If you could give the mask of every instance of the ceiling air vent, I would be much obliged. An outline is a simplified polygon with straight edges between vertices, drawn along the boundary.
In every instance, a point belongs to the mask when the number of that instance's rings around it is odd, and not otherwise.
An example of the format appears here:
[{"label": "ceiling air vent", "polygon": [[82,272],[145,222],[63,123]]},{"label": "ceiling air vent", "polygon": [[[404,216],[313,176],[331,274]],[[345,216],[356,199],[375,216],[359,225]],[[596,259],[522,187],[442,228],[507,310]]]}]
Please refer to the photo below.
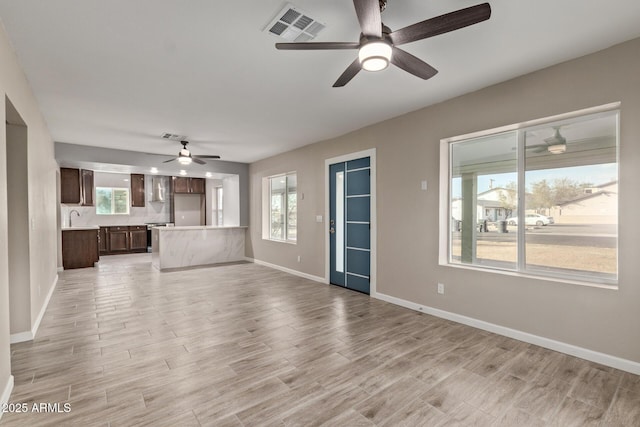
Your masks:
[{"label": "ceiling air vent", "polygon": [[183,135],[179,135],[170,133],[164,133],[160,136],[164,139],[168,139],[174,141],[182,141],[187,139],[187,137]]},{"label": "ceiling air vent", "polygon": [[288,41],[295,42],[305,42],[313,39],[327,26],[309,16],[309,14],[288,3],[281,11],[277,13],[274,19],[266,26],[264,31],[266,31],[273,35],[281,37]]}]

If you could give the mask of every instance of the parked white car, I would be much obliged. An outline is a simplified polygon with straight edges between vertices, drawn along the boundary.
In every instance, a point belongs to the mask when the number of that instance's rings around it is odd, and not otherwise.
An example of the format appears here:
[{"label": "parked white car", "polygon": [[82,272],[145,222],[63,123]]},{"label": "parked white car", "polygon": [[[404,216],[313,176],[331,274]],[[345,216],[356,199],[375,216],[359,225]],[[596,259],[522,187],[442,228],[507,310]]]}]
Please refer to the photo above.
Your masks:
[{"label": "parked white car", "polygon": [[[554,218],[538,214],[525,214],[525,225],[545,226],[550,224],[554,224]],[[513,216],[515,217],[510,217],[506,219],[507,223],[510,225],[518,225],[518,216]]]}]

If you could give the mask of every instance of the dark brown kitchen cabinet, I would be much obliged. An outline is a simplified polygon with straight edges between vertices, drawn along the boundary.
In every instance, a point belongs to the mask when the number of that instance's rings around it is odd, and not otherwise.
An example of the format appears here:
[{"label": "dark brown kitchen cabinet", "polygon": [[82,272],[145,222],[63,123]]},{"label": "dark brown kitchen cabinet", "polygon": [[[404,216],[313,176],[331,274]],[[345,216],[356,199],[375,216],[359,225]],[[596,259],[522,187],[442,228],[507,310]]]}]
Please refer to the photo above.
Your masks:
[{"label": "dark brown kitchen cabinet", "polygon": [[129,243],[130,241],[130,252],[146,252],[147,248],[147,226],[130,226],[129,228],[130,238]]},{"label": "dark brown kitchen cabinet", "polygon": [[90,229],[86,230],[63,230],[62,235],[62,257],[64,269],[73,269],[78,268],[93,267],[95,263],[99,261],[98,234],[98,229]]},{"label": "dark brown kitchen cabinet", "polygon": [[143,252],[147,252],[147,226],[143,225],[136,225],[134,226],[114,226],[100,227],[100,254],[121,254]]},{"label": "dark brown kitchen cabinet", "polygon": [[145,176],[142,174],[131,174],[130,178],[131,190],[131,207],[145,207]]},{"label": "dark brown kitchen cabinet", "polygon": [[86,170],[82,169],[80,172],[81,178],[80,186],[81,190],[81,206],[94,206],[94,176],[92,170]]},{"label": "dark brown kitchen cabinet", "polygon": [[61,194],[60,201],[64,204],[79,204],[83,206],[94,206],[94,179],[92,170],[83,170],[72,168],[60,168],[61,180]]},{"label": "dark brown kitchen cabinet", "polygon": [[203,178],[191,178],[190,181],[191,189],[191,193],[196,194],[204,194],[205,192],[205,179]]},{"label": "dark brown kitchen cabinet", "polygon": [[203,178],[177,177],[173,177],[173,189],[174,193],[179,194],[205,194],[205,179]]},{"label": "dark brown kitchen cabinet", "polygon": [[106,227],[100,227],[99,232],[99,251],[100,255],[103,255],[108,253],[107,229]]},{"label": "dark brown kitchen cabinet", "polygon": [[108,250],[110,254],[119,253],[125,253],[129,252],[129,226],[112,226],[108,228],[107,232],[108,246]]},{"label": "dark brown kitchen cabinet", "polygon": [[172,179],[173,185],[173,189],[174,193],[189,193],[190,191],[190,178],[186,177],[173,177]]},{"label": "dark brown kitchen cabinet", "polygon": [[61,203],[66,204],[78,204],[81,202],[80,179],[80,170],[71,168],[60,168],[61,186]]}]

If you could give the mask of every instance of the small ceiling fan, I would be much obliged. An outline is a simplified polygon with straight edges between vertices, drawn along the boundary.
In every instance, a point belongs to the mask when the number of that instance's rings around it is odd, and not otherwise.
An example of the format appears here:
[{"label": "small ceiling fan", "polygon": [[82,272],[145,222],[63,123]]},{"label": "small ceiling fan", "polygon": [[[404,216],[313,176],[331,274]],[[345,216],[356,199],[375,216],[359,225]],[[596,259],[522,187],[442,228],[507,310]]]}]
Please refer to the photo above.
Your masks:
[{"label": "small ceiling fan", "polygon": [[567,148],[567,141],[565,137],[561,135],[560,130],[560,126],[553,126],[554,132],[553,136],[544,139],[544,143],[527,146],[526,145],[526,149],[534,149],[534,153],[539,153],[547,151],[552,154],[560,154],[565,152]]},{"label": "small ceiling fan", "polygon": [[452,31],[487,20],[491,15],[491,8],[489,4],[485,3],[462,9],[436,17],[393,31],[381,22],[381,12],[386,8],[387,0],[353,0],[357,17],[361,28],[360,42],[315,42],[277,43],[276,48],[282,50],[322,50],[355,49],[359,50],[358,58],[352,62],[334,84],[333,87],[343,87],[362,69],[369,71],[379,71],[385,69],[391,63],[411,74],[426,80],[434,76],[438,71],[420,59],[397,47],[398,46]]},{"label": "small ceiling fan", "polygon": [[178,160],[179,163],[183,165],[189,165],[192,161],[199,164],[207,164],[203,159],[220,159],[220,155],[213,155],[193,156],[187,146],[189,142],[185,140],[180,141],[183,147],[179,152],[177,157],[171,159],[163,162],[166,163]]}]

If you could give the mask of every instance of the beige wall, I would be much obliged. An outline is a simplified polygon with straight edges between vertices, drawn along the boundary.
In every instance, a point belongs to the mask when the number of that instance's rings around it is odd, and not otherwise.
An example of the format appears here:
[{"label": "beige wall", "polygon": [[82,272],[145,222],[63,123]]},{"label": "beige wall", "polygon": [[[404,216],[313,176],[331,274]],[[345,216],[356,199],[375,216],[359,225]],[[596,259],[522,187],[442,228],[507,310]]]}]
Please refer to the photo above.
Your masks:
[{"label": "beige wall", "polygon": [[[28,160],[28,214],[29,234],[23,237],[29,241],[30,274],[30,297],[31,309],[29,314],[32,328],[43,306],[50,289],[56,281],[57,245],[58,227],[56,221],[56,177],[57,165],[54,159],[53,143],[37,103],[4,31],[0,31],[0,93],[9,99],[28,128],[27,154]],[[6,140],[6,130],[5,119],[0,126],[0,394],[4,391],[10,375],[10,340],[8,284],[8,263],[7,230],[12,225],[7,223]],[[5,102],[1,102],[1,115],[6,116]]]},{"label": "beige wall", "polygon": [[[368,127],[344,136],[312,145],[252,164],[250,168],[250,228],[247,240],[247,256],[324,278],[324,247],[326,223],[316,224],[315,215],[324,214],[324,159],[370,148],[377,148],[377,291],[391,296],[633,361],[640,362],[640,308],[640,272],[636,259],[640,249],[640,231],[635,213],[640,211],[640,201],[635,197],[640,171],[635,165],[640,159],[640,54],[640,38],[594,54],[555,66]],[[619,291],[438,266],[439,166],[439,143],[440,139],[610,103],[621,100],[620,230]],[[298,191],[305,194],[304,200],[299,200],[298,245],[291,245],[261,240],[261,181],[263,177],[293,170],[298,172]],[[435,289],[438,282],[446,284],[446,295],[438,296]],[[429,191],[420,191],[420,181],[427,179]],[[302,263],[296,263],[296,255],[302,255]],[[437,75],[432,82],[415,84],[437,84]]]}]

